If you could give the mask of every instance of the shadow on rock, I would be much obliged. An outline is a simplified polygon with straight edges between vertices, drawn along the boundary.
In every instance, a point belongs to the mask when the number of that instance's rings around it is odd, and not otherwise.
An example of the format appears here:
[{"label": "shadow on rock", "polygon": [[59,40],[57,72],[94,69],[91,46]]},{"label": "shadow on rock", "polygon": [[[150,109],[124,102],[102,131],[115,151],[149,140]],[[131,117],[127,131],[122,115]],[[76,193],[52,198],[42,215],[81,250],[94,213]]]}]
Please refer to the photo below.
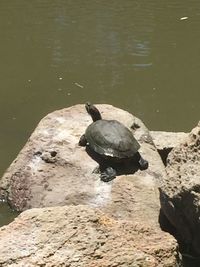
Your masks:
[{"label": "shadow on rock", "polygon": [[133,158],[129,159],[122,159],[114,157],[105,156],[100,155],[94,151],[92,150],[87,146],[86,149],[86,151],[91,158],[96,161],[99,165],[100,166],[96,169],[94,169],[94,172],[101,173],[108,167],[111,167],[116,170],[117,176],[122,175],[134,174],[136,172],[140,169],[140,164],[139,166],[137,154]]},{"label": "shadow on rock", "polygon": [[200,266],[200,258],[196,252],[194,250],[191,245],[184,242],[176,228],[173,226],[163,212],[161,208],[160,210],[159,217],[159,223],[162,230],[169,233],[174,236],[177,241],[179,245],[179,252],[181,253],[182,257],[182,261],[183,267],[195,267]]}]

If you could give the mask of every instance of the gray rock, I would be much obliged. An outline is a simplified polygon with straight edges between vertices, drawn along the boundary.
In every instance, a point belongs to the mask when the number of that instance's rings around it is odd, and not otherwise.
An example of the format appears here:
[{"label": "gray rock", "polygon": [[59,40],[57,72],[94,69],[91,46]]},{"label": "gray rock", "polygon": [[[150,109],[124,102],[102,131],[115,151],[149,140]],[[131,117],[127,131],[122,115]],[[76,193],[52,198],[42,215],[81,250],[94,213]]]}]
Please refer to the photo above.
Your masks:
[{"label": "gray rock", "polygon": [[178,255],[176,243],[172,237],[165,233],[147,228],[145,222],[135,220],[131,221],[120,220],[116,220],[112,217],[96,209],[80,205],[78,206],[71,206],[36,209],[32,209],[24,212],[12,223],[7,226],[0,228],[0,266],[5,267],[29,267],[44,266],[53,267],[57,266],[80,267],[141,267],[172,267],[179,266],[177,262]]},{"label": "gray rock", "polygon": [[175,132],[157,131],[150,131],[150,133],[154,142],[155,145],[158,150],[171,149],[175,147],[176,147],[182,143],[184,139],[188,136],[188,133],[182,132]]},{"label": "gray rock", "polygon": [[[53,112],[42,119],[25,146],[3,176],[0,185],[0,196],[6,199],[14,209],[21,211],[30,208],[36,207],[57,206],[69,204],[86,204],[104,208],[109,207],[114,204],[117,213],[123,213],[122,216],[134,207],[135,198],[143,199],[149,204],[149,197],[155,189],[156,182],[162,179],[165,174],[165,170],[150,136],[148,131],[142,122],[127,112],[109,105],[98,105],[104,119],[117,119],[133,130],[135,136],[141,145],[140,154],[149,161],[149,168],[143,172],[139,170],[133,174],[129,175],[121,175],[111,182],[107,183],[100,181],[98,174],[94,174],[93,171],[98,165],[86,152],[84,147],[77,146],[80,137],[85,131],[86,127],[91,123],[91,119],[85,110],[84,105],[76,105],[76,106]],[[121,202],[124,207],[117,211]],[[150,206],[147,210],[151,213]]]},{"label": "gray rock", "polygon": [[166,164],[168,155],[174,147],[176,147],[186,138],[188,134],[183,132],[174,132],[156,131],[150,131],[153,141],[159,153],[164,164],[165,166]]},{"label": "gray rock", "polygon": [[181,240],[189,246],[193,248],[194,251],[200,255],[200,123],[194,128],[185,140],[178,146],[171,151],[168,157],[167,165],[166,169],[168,176],[166,176],[160,189],[161,197],[161,205],[164,212],[167,217],[172,224],[176,228]]},{"label": "gray rock", "polygon": [[[139,170],[132,174],[122,174],[110,182],[106,183],[102,182],[98,174],[92,173],[98,164],[87,154],[84,147],[77,146],[80,137],[91,122],[91,118],[86,112],[83,105],[78,105],[54,112],[43,118],[25,146],[3,176],[0,185],[0,196],[7,200],[13,208],[20,211],[32,208],[71,205],[77,205],[77,207],[48,209],[42,211],[34,210],[34,214],[24,220],[32,211],[28,211],[14,223],[4,229],[2,233],[5,239],[1,238],[2,242],[6,243],[11,237],[7,236],[12,231],[12,240],[18,240],[22,234],[24,244],[19,242],[19,246],[13,241],[13,248],[16,253],[16,257],[7,252],[12,249],[12,244],[3,250],[0,249],[0,258],[4,267],[15,258],[18,266],[36,266],[36,262],[45,262],[46,266],[135,266],[165,266],[169,267],[179,266],[177,250],[177,244],[174,238],[161,230],[158,221],[160,208],[158,186],[166,174],[164,166],[149,134],[148,130],[141,121],[129,113],[109,105],[97,105],[105,119],[117,119],[131,129],[141,145],[140,152],[143,157],[149,161],[149,168],[143,172]],[[108,221],[114,222],[118,230],[112,230],[110,245],[105,251],[114,250],[107,256],[102,252],[99,257],[95,252],[100,244],[100,236],[97,223],[93,228],[87,226],[97,209],[104,213]],[[79,225],[78,221],[83,220],[80,225],[82,233],[79,237],[70,235],[77,231],[70,230],[76,219],[75,230]],[[92,252],[91,264],[82,264],[87,253],[87,244],[89,248],[89,256]],[[48,263],[48,257],[61,261],[60,265]],[[78,245],[85,234],[89,235],[84,244]],[[48,240],[52,241],[53,250],[48,250]],[[64,213],[69,214],[68,209],[74,214],[71,219],[69,215],[62,217]],[[75,247],[67,239],[77,239]],[[54,228],[60,222],[63,226],[54,231]],[[73,259],[69,263],[63,264],[63,262],[68,261],[68,257]],[[43,231],[41,246],[38,242]],[[24,250],[24,256],[21,262],[20,255]],[[43,220],[43,211],[48,217]],[[48,239],[45,238],[49,230],[50,234]],[[108,231],[99,230],[104,235]],[[25,264],[30,257],[30,265]],[[49,222],[53,228],[46,226]],[[120,239],[123,244],[118,245]],[[81,207],[85,204],[88,208]],[[81,217],[77,220],[78,213]],[[54,232],[58,234],[53,237]],[[83,213],[86,208],[87,212]]]}]

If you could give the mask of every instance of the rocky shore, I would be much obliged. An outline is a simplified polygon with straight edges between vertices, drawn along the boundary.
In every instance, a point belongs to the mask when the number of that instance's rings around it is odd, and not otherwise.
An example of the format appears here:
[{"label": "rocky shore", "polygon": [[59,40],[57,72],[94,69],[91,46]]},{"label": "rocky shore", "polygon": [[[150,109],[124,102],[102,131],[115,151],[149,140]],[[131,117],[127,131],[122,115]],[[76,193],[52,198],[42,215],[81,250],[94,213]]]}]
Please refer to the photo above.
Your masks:
[{"label": "rocky shore", "polygon": [[[0,228],[0,266],[45,266],[94,267],[118,266],[131,267],[148,266],[169,267],[182,266],[178,243],[175,237],[181,242],[183,241],[198,254],[198,246],[200,231],[198,222],[199,210],[198,206],[199,156],[200,124],[190,134],[180,133],[149,132],[142,121],[127,112],[110,105],[97,105],[104,119],[115,119],[121,122],[131,130],[141,146],[140,151],[141,155],[149,161],[149,168],[143,171],[139,170],[128,173],[121,173],[113,180],[107,183],[100,180],[99,175],[92,171],[99,165],[87,153],[84,147],[77,146],[80,136],[84,133],[87,126],[91,123],[91,119],[85,110],[84,105],[78,105],[53,112],[42,119],[22,150],[3,176],[0,182],[0,198],[5,199],[14,210],[23,211],[13,222],[6,226]],[[176,230],[176,237],[164,231],[159,219],[161,212]]]}]

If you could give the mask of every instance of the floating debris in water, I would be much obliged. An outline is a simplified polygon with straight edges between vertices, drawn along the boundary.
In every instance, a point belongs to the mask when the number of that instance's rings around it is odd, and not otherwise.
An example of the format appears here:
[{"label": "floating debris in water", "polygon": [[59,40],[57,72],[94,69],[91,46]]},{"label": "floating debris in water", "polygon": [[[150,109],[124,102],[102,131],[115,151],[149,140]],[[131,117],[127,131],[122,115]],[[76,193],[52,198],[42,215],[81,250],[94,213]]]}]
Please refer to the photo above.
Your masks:
[{"label": "floating debris in water", "polygon": [[185,17],[181,17],[180,20],[187,20],[188,18],[186,15]]},{"label": "floating debris in water", "polygon": [[134,67],[141,68],[151,67],[153,64],[152,62],[148,63],[137,63],[133,64]]},{"label": "floating debris in water", "polygon": [[62,80],[64,78],[60,77],[59,76],[59,80]]},{"label": "floating debris in water", "polygon": [[72,95],[70,94],[72,93],[67,93],[68,96]]},{"label": "floating debris in water", "polygon": [[74,82],[75,85],[81,88],[84,88],[84,86],[76,82]]}]

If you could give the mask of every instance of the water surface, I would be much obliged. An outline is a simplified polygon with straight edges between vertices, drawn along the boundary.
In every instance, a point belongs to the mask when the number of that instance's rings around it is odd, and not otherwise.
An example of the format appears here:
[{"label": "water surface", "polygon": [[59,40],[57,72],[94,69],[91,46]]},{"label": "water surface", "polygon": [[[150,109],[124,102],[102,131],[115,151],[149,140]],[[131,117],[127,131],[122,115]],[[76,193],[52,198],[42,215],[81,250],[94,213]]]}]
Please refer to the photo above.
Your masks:
[{"label": "water surface", "polygon": [[0,227],[4,225],[6,225],[13,221],[14,219],[19,213],[8,208],[8,205],[4,202],[0,202]]}]

